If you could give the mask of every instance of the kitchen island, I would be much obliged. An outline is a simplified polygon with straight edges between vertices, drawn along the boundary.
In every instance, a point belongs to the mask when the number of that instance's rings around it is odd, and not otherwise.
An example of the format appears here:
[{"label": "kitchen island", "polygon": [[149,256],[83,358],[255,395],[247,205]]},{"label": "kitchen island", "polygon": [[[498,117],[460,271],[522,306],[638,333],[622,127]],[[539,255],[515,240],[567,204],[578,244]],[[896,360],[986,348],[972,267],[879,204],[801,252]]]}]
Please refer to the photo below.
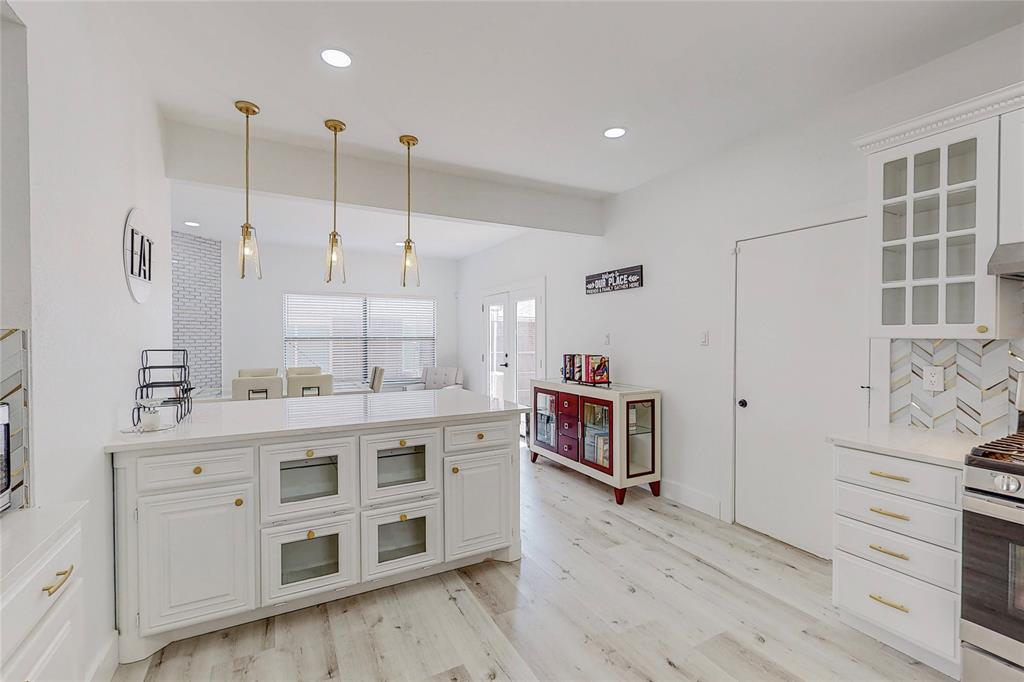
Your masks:
[{"label": "kitchen island", "polygon": [[487,560],[514,561],[520,557],[519,506],[519,419],[525,408],[460,389],[443,390],[196,404],[191,416],[172,430],[145,434],[117,434],[105,450],[112,455],[114,478],[119,657],[122,663],[139,660],[177,640]]}]

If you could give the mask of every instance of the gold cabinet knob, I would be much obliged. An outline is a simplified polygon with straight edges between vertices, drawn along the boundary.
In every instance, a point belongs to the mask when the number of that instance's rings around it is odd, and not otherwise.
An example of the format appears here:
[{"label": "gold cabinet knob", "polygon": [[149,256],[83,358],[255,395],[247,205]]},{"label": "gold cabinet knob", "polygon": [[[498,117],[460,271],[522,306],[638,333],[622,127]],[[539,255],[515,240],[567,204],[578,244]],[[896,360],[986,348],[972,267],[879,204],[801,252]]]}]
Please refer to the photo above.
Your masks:
[{"label": "gold cabinet knob", "polygon": [[476,434],[476,438],[479,440],[483,440],[485,437],[484,433],[481,432]]},{"label": "gold cabinet knob", "polygon": [[453,474],[458,474],[460,470],[459,467],[455,466],[453,466],[451,470]]},{"label": "gold cabinet knob", "polygon": [[404,522],[408,520],[408,518],[407,514],[403,513],[401,514],[400,515],[399,520]]},{"label": "gold cabinet knob", "polygon": [[243,506],[244,502],[242,498],[237,498],[234,502],[234,506],[238,507]]},{"label": "gold cabinet knob", "polygon": [[308,459],[314,457],[315,452],[311,449],[310,449],[306,451],[305,455]]},{"label": "gold cabinet knob", "polygon": [[399,441],[399,446],[401,447],[405,447],[407,443],[407,441],[403,439]]},{"label": "gold cabinet knob", "polygon": [[978,325],[975,330],[979,333],[986,333],[990,330],[989,329],[987,325]]},{"label": "gold cabinet knob", "polygon": [[195,466],[193,470],[193,475],[197,475],[201,474],[203,470],[201,466]]},{"label": "gold cabinet knob", "polygon": [[314,531],[310,530],[308,530],[306,536],[307,540],[311,540],[315,538],[316,536]]}]

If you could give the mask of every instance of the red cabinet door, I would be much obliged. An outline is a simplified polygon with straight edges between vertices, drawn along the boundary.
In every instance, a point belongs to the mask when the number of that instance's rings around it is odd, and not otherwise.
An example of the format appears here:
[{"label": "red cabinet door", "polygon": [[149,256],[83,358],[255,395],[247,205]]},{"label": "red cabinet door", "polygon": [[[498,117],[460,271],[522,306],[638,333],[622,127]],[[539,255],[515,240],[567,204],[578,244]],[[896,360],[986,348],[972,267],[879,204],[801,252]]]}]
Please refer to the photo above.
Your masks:
[{"label": "red cabinet door", "polygon": [[558,412],[561,414],[574,415],[578,415],[578,401],[579,397],[576,394],[561,392],[558,395]]},{"label": "red cabinet door", "polygon": [[533,441],[535,445],[552,452],[558,452],[558,393],[540,388],[535,388],[533,404]]},{"label": "red cabinet door", "polygon": [[575,461],[579,461],[578,442],[576,438],[560,435],[558,439],[559,447],[559,454],[571,460]]},{"label": "red cabinet door", "polygon": [[595,469],[611,475],[614,468],[614,412],[612,402],[584,396],[580,396],[580,429],[579,458],[580,462]]}]

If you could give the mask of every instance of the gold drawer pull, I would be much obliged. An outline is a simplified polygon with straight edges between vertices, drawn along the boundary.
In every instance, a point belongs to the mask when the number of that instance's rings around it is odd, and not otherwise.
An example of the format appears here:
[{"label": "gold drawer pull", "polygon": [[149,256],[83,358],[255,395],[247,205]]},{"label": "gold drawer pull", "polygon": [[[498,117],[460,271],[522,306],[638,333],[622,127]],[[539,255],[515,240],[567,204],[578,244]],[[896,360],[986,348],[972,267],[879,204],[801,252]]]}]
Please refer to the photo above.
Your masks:
[{"label": "gold drawer pull", "polygon": [[873,600],[886,606],[906,613],[910,612],[909,608],[902,604],[896,603],[876,594],[869,594],[868,596]]},{"label": "gold drawer pull", "polygon": [[244,502],[242,498],[239,498],[235,499],[234,504],[237,507],[241,507],[244,503]]},{"label": "gold drawer pull", "polygon": [[878,514],[899,520],[906,521],[910,521],[910,516],[894,512],[888,511],[879,507],[870,507],[870,511]]},{"label": "gold drawer pull", "polygon": [[884,472],[880,471],[872,470],[868,474],[875,476],[887,479],[907,483],[911,482],[909,478],[904,476]]},{"label": "gold drawer pull", "polygon": [[193,475],[197,475],[201,474],[203,470],[201,466],[195,466],[193,470]]},{"label": "gold drawer pull", "polygon": [[483,440],[485,438],[485,434],[481,432],[476,434],[476,438],[479,440]]},{"label": "gold drawer pull", "polygon": [[460,470],[459,467],[455,466],[451,468],[451,470],[453,474],[458,474]]},{"label": "gold drawer pull", "polygon": [[401,447],[405,447],[407,442],[405,442],[407,441],[403,439],[399,441],[399,446]]},{"label": "gold drawer pull", "polygon": [[403,513],[401,514],[400,515],[399,520],[403,522],[408,520],[408,518],[407,514]]},{"label": "gold drawer pull", "polygon": [[306,536],[307,540],[311,540],[315,538],[316,536],[314,531],[312,530],[308,530]]},{"label": "gold drawer pull", "polygon": [[310,449],[306,451],[305,456],[308,458],[313,458],[315,454],[314,450]]},{"label": "gold drawer pull", "polygon": [[74,566],[72,563],[69,568],[55,573],[56,576],[61,579],[51,585],[42,587],[42,591],[46,592],[48,596],[52,596],[67,582],[74,570]]},{"label": "gold drawer pull", "polygon": [[909,560],[908,555],[891,550],[884,547],[880,545],[874,544],[869,544],[869,548],[878,552],[903,560]]}]

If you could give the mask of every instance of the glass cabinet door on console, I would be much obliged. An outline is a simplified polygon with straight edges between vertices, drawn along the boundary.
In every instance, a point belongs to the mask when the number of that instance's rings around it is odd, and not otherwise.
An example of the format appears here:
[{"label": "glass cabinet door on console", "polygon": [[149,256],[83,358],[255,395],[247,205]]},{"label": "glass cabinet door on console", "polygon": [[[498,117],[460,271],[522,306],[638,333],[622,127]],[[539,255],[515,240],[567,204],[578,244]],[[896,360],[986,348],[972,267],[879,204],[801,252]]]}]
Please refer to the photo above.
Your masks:
[{"label": "glass cabinet door on console", "polygon": [[337,511],[355,506],[356,477],[355,438],[313,442],[300,446],[263,446],[260,451],[262,516],[264,522],[278,521],[295,516]]},{"label": "glass cabinet door on console", "polygon": [[580,395],[580,427],[581,437],[579,461],[593,468],[608,474],[613,474],[613,403]]},{"label": "glass cabinet door on console", "polygon": [[362,512],[362,559],[364,580],[391,574],[440,562],[442,550],[440,545],[441,529],[440,500],[436,499],[377,510]]},{"label": "glass cabinet door on console", "polygon": [[384,434],[377,436],[363,436],[362,441],[362,494],[364,505],[385,500],[425,494],[439,490],[440,446],[439,430],[433,429],[393,434]]},{"label": "glass cabinet door on console", "polygon": [[263,606],[284,602],[296,595],[305,595],[337,589],[357,582],[359,578],[358,549],[356,515],[346,516],[269,528],[262,530],[263,584]]},{"label": "glass cabinet door on console", "polygon": [[627,401],[626,474],[628,478],[655,473],[655,401],[651,400]]},{"label": "glass cabinet door on console", "polygon": [[557,423],[558,413],[557,403],[558,399],[557,393],[537,388],[534,393],[534,400],[536,420],[534,427],[534,440],[535,444],[553,452],[557,452],[558,432],[558,427]]}]

